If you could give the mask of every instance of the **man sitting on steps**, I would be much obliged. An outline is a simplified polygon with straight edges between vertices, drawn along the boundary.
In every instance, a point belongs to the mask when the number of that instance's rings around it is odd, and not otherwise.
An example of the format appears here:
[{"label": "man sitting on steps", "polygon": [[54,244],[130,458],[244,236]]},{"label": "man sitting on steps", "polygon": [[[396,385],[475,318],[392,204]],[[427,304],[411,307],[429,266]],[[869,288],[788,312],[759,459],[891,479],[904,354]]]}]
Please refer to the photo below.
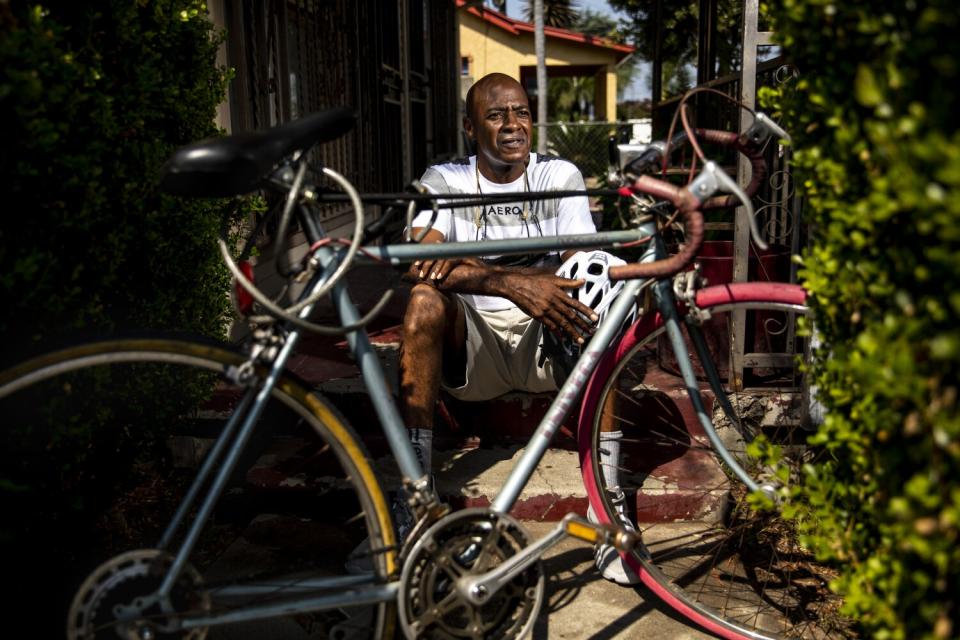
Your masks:
[{"label": "man sitting on steps", "polygon": [[[563,377],[556,362],[541,356],[543,330],[566,335],[579,344],[592,332],[598,315],[569,294],[583,285],[584,280],[571,280],[555,275],[560,264],[576,252],[562,254],[426,260],[414,263],[407,275],[414,283],[404,319],[400,361],[401,410],[420,463],[429,476],[431,469],[434,411],[441,388],[459,400],[486,401],[513,390],[543,392],[556,390]],[[420,181],[430,192],[484,195],[554,190],[584,190],[583,178],[575,165],[563,159],[531,153],[532,118],[526,93],[515,79],[495,72],[478,80],[467,93],[464,130],[477,149],[474,156],[429,167]],[[548,200],[500,202],[483,206],[443,208],[421,242],[428,243],[596,233],[586,196]],[[637,580],[612,548],[598,549],[597,563],[607,578],[627,585]],[[611,432],[604,441],[612,457],[603,467],[616,474],[620,432]],[[393,511],[403,537],[412,525],[409,512],[403,502],[395,502]],[[433,212],[425,211],[415,218],[410,233],[417,234],[428,224]]]}]

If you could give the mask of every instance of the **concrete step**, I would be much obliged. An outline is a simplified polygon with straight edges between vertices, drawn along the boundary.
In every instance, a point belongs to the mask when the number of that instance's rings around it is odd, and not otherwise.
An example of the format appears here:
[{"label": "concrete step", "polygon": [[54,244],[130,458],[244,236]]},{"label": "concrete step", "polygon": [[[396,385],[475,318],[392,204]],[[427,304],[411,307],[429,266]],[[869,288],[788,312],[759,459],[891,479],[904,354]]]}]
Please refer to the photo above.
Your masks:
[{"label": "concrete step", "polygon": [[[678,379],[656,371],[646,378],[652,385],[636,408],[638,424],[652,425],[638,436],[631,433],[623,448],[625,484],[643,487],[634,495],[637,520],[647,522],[716,518],[721,515],[727,493],[725,477],[711,453],[700,448],[707,446],[706,438],[687,401],[687,391]],[[456,507],[487,506],[499,494],[510,472],[517,463],[530,434],[549,405],[549,397],[515,395],[491,402],[474,404],[474,412],[458,419],[461,424],[455,431],[448,426],[436,429],[433,464],[439,497]],[[579,465],[573,426],[562,429],[529,480],[512,511],[514,517],[531,521],[553,521],[572,511],[585,516],[588,504]],[[326,490],[335,483],[322,473],[310,480],[312,472],[337,466],[329,459],[325,462],[305,438],[276,439],[246,479],[259,490]],[[390,490],[400,486],[400,477],[382,435],[369,426],[361,432],[384,486]],[[353,413],[361,403],[358,396],[350,402],[337,402],[340,407],[352,406]],[[354,425],[375,425],[375,421],[353,418]],[[705,401],[712,406],[712,396],[706,395]],[[679,434],[685,434],[685,444]]]},{"label": "concrete step", "polygon": [[[722,474],[710,454],[693,453],[658,467],[643,480],[643,489],[634,495],[636,519],[642,523],[695,519],[712,519],[720,516],[726,492]],[[266,494],[283,495],[283,500],[292,504],[301,500],[311,504],[348,498],[343,481],[329,470],[338,468],[328,453],[321,453],[315,442],[289,437],[274,439],[244,477],[246,489],[262,497]],[[503,487],[506,479],[524,450],[519,444],[489,448],[477,446],[434,451],[434,473],[437,490],[442,500],[454,507],[489,506]],[[549,448],[510,512],[519,519],[531,521],[556,521],[570,511],[585,516],[588,503],[580,472],[577,452]],[[400,486],[400,479],[391,455],[379,455],[372,461],[385,489],[391,491]],[[212,441],[193,439],[190,452],[198,463]]]},{"label": "concrete step", "polygon": [[[651,365],[646,371],[641,390],[635,390],[632,402],[622,402],[618,412],[623,420],[625,438],[621,450],[621,484],[626,487],[643,487],[634,495],[636,519],[640,522],[656,522],[699,519],[713,519],[720,516],[727,493],[725,476],[709,449],[709,442],[689,399],[689,393],[682,379]],[[710,389],[702,389],[701,393],[708,413],[713,411],[714,398]]]},{"label": "concrete step", "polygon": [[[644,487],[635,495],[637,518],[643,522],[711,518],[720,513],[726,494],[722,472],[710,453],[683,445],[680,440],[706,446],[706,438],[692,410],[682,380],[651,366],[643,380],[646,390],[639,402],[628,407],[634,414],[631,420],[645,428],[632,434],[623,449],[625,467],[638,476],[630,483]],[[438,417],[434,440],[434,471],[440,496],[455,507],[488,505],[500,491],[507,476],[552,401],[552,394],[513,393],[484,403],[466,403],[444,398],[444,416]],[[343,341],[313,339],[290,361],[290,369],[311,386],[319,389],[345,416],[365,441],[386,488],[399,487],[399,478],[367,392]],[[559,519],[570,510],[584,515],[588,504],[576,454],[576,411],[565,421],[513,510],[515,516],[524,520],[547,521]],[[336,466],[315,450],[308,436],[279,430],[282,435],[260,445],[266,448],[246,478],[253,490],[334,496],[336,482],[324,469]],[[387,327],[370,336],[394,391],[397,383],[399,327]],[[177,443],[181,456],[196,465],[209,445],[209,438],[180,437]],[[211,403],[211,417],[223,417],[239,398],[220,393]],[[708,411],[712,410],[713,397],[704,393]]]},{"label": "concrete step", "polygon": [[[437,492],[443,501],[456,508],[489,506],[524,451],[520,445],[485,447],[475,441],[469,441],[457,449],[436,449],[433,454],[433,466]],[[336,498],[337,490],[344,483],[334,474],[338,467],[331,454],[320,450],[316,443],[300,438],[277,438],[246,475],[247,482],[257,491],[275,491],[298,492],[308,499]],[[572,511],[585,516],[588,500],[580,477],[577,452],[560,449],[549,449],[525,487],[511,513],[519,519],[535,521],[555,521]],[[384,451],[374,455],[373,465],[387,491],[400,488],[400,476],[392,457]]]}]

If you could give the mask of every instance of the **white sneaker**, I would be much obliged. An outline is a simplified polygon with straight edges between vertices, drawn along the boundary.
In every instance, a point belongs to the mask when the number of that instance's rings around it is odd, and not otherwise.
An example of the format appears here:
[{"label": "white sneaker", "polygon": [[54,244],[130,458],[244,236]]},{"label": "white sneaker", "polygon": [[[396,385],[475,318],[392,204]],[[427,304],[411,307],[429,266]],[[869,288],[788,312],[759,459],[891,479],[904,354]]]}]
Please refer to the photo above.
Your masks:
[{"label": "white sneaker", "polygon": [[[595,545],[595,563],[602,576],[606,579],[621,585],[637,585],[641,580],[634,570],[628,565],[613,546],[608,544]],[[636,530],[626,513],[624,492],[618,487],[613,490],[607,490],[612,496],[612,501],[619,520],[618,524],[627,530],[632,532]],[[587,520],[593,523],[600,523],[591,505],[587,512]]]}]

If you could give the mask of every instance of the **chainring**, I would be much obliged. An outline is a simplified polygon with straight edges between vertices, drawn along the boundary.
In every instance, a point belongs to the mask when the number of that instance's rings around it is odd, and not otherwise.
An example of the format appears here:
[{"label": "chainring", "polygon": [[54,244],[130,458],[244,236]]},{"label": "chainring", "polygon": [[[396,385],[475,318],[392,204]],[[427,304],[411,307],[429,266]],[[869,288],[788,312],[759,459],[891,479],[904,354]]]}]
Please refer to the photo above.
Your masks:
[{"label": "chainring", "polygon": [[[170,554],[157,550],[148,549],[128,551],[109,560],[98,567],[83,583],[74,598],[67,620],[67,636],[69,640],[114,640],[119,639],[140,640],[145,637],[161,640],[203,640],[207,631],[206,627],[187,630],[178,629],[157,603],[150,604],[147,599],[158,590],[172,561]],[[200,590],[202,582],[200,574],[191,566],[186,565],[174,585],[170,598],[177,613],[210,611],[210,597]],[[140,609],[136,614],[126,613]]]},{"label": "chainring", "polygon": [[473,508],[456,512],[443,518],[427,530],[411,550],[402,571],[399,598],[399,615],[402,629],[407,638],[474,639],[520,638],[531,630],[544,599],[545,581],[541,561],[537,561],[519,574],[482,605],[474,605],[458,592],[455,581],[462,576],[480,575],[501,564],[528,545],[528,536],[516,520],[485,508]]}]

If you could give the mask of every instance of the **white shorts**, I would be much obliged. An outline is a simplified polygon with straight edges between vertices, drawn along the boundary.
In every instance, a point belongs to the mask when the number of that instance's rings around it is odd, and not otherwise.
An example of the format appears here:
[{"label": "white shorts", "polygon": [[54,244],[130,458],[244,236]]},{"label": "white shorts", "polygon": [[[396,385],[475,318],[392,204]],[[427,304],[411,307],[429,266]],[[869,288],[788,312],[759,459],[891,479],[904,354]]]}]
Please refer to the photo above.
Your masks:
[{"label": "white shorts", "polygon": [[465,385],[457,387],[450,387],[444,379],[440,386],[457,399],[467,401],[484,401],[517,390],[535,393],[557,391],[552,364],[549,359],[545,359],[542,367],[538,364],[541,360],[542,325],[516,308],[499,311],[477,310],[457,296],[456,300],[463,309],[466,323],[466,362]]}]

